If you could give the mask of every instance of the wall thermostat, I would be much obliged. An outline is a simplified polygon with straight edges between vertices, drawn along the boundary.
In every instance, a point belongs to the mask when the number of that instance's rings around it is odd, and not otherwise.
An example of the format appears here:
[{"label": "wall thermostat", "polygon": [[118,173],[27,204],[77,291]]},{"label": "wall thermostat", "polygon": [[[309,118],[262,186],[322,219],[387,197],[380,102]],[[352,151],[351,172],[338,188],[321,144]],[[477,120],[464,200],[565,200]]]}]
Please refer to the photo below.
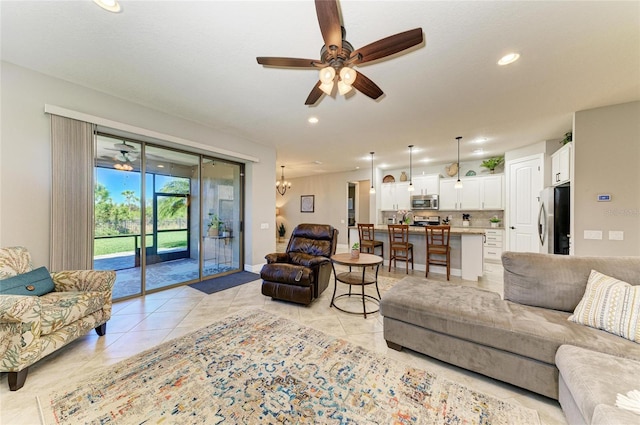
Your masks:
[{"label": "wall thermostat", "polygon": [[609,194],[599,194],[597,197],[598,202],[607,202],[611,201],[611,195]]}]

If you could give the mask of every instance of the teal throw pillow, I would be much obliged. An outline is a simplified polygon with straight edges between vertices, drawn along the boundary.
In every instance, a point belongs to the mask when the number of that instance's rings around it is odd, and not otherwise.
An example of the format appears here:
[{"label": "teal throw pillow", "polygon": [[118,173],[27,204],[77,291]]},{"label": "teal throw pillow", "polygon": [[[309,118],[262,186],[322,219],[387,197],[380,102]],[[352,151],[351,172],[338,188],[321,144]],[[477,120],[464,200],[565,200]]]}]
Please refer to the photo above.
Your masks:
[{"label": "teal throw pillow", "polygon": [[48,293],[54,291],[54,283],[46,267],[40,267],[40,268],[12,277],[0,280],[0,294],[5,295],[15,295],[40,296]]}]

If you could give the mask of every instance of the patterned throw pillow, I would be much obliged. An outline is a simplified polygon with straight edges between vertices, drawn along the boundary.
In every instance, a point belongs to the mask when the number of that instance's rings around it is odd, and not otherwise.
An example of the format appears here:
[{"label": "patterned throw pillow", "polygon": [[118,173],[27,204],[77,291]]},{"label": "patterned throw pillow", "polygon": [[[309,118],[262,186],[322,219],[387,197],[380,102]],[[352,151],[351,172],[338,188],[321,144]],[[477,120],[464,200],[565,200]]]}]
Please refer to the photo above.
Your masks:
[{"label": "patterned throw pillow", "polygon": [[5,279],[0,280],[0,294],[5,295],[41,296],[54,290],[54,283],[46,267],[41,267],[34,270]]},{"label": "patterned throw pillow", "polygon": [[635,286],[592,270],[588,280],[584,296],[568,320],[581,324],[606,331],[638,343],[640,343],[640,286]]}]

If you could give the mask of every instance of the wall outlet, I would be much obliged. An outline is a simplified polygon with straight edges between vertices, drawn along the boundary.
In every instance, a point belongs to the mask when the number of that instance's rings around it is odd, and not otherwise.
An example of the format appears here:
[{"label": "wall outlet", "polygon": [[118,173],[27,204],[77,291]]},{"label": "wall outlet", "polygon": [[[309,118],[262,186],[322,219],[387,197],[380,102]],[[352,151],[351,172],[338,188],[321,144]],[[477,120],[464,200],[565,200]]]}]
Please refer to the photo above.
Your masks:
[{"label": "wall outlet", "polygon": [[269,229],[269,224],[267,223],[261,223],[260,228],[263,229]]},{"label": "wall outlet", "polygon": [[624,240],[624,232],[622,231],[609,231],[609,236],[608,234],[609,240],[616,240],[620,241]]},{"label": "wall outlet", "polygon": [[584,233],[584,239],[598,240],[602,240],[602,231],[594,230],[585,230]]}]

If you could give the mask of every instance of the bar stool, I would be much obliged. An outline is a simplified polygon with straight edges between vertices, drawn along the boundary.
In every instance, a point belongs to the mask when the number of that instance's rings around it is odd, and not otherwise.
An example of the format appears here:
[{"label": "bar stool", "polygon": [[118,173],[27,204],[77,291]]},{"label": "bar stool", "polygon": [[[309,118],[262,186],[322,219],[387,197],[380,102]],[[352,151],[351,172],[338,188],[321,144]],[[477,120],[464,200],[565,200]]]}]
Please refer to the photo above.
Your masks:
[{"label": "bar stool", "polygon": [[397,260],[404,261],[406,262],[406,273],[408,274],[409,261],[410,261],[412,270],[414,269],[413,250],[413,244],[408,242],[408,231],[409,227],[408,225],[398,224],[394,225],[390,224],[388,228],[390,248],[389,267],[389,273],[391,270],[391,262],[393,261],[394,265],[394,269],[397,265]]},{"label": "bar stool", "polygon": [[427,277],[430,269],[430,264],[446,266],[446,270],[447,280],[450,280],[450,225],[439,225],[437,226],[427,226],[426,229],[426,253],[426,268],[425,277]]},{"label": "bar stool", "polygon": [[374,225],[372,224],[362,223],[364,224],[358,224],[359,237],[360,241],[360,252],[364,252],[368,253],[375,254],[375,248],[380,246],[381,250],[380,256],[384,257],[383,256],[384,252],[383,245],[383,241],[375,240],[374,229]]}]

